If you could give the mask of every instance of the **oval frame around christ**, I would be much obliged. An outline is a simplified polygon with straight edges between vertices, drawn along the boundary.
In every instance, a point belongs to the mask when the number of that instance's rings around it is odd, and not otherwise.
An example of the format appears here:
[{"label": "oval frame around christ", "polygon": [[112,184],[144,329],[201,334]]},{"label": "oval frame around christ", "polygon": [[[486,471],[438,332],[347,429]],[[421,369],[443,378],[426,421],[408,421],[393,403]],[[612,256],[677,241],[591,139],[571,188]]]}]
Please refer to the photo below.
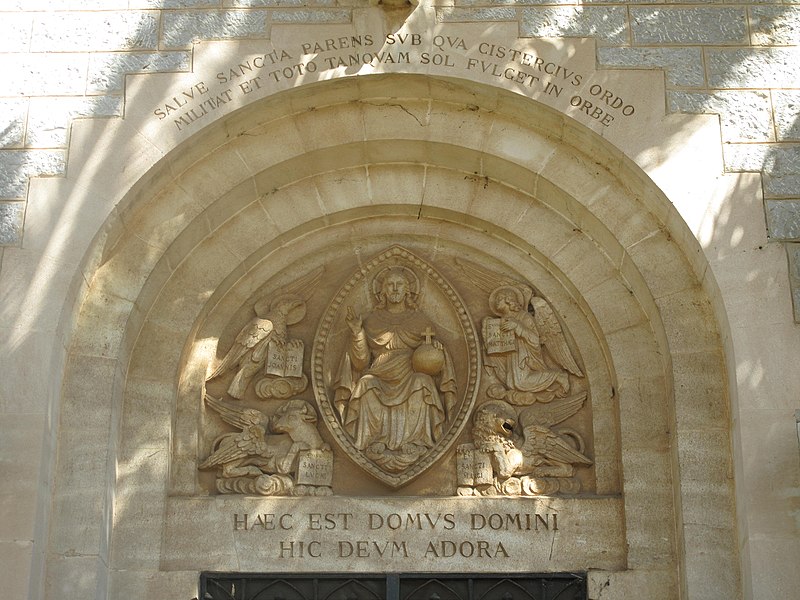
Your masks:
[{"label": "oval frame around christ", "polygon": [[[356,270],[335,295],[320,322],[312,349],[312,382],[322,419],[341,448],[354,462],[378,480],[393,488],[404,486],[433,466],[450,448],[463,430],[476,400],[480,362],[477,333],[463,301],[455,290],[428,262],[399,246],[391,246]],[[356,374],[350,382],[355,390],[366,390],[364,404],[358,399],[360,414],[368,410],[367,401],[386,413],[384,421],[392,421],[390,412],[407,400],[428,409],[414,394],[425,396],[425,403],[446,405],[444,421],[436,429],[438,433],[430,444],[409,444],[418,454],[406,454],[405,446],[397,451],[397,461],[388,447],[378,453],[373,444],[367,444],[357,427],[366,427],[367,416],[353,424],[349,403],[354,397],[341,398],[336,391],[343,389],[342,372],[352,368],[348,351],[353,335],[348,320],[348,311],[368,322],[381,312],[375,286],[376,277],[385,275],[389,269],[406,274],[409,295],[419,319],[410,319],[406,323],[431,323],[435,334],[424,342],[425,350],[431,350],[428,340],[437,340],[443,347],[446,364],[435,376],[420,375],[418,366],[405,375],[407,385],[390,386],[395,398],[381,398],[375,374],[360,380]],[[413,435],[416,442],[425,436],[417,408],[410,409],[402,430],[401,435]],[[417,344],[427,330],[410,332]],[[374,364],[363,372],[375,373]],[[451,390],[454,381],[454,392],[445,394],[444,389]],[[443,383],[445,371],[448,375],[448,383]],[[409,371],[406,363],[401,370]]]}]

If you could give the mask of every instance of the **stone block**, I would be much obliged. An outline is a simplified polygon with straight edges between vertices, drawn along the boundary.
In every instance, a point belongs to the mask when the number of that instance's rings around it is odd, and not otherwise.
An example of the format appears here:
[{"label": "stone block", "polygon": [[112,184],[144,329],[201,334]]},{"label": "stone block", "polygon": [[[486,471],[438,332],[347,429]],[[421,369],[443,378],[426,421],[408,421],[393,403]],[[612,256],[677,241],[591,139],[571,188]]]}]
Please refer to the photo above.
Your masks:
[{"label": "stone block", "polygon": [[85,89],[88,54],[74,53],[38,53],[36,54],[0,54],[0,70],[4,75],[4,92],[5,96],[22,96],[83,94]]},{"label": "stone block", "polygon": [[693,482],[713,486],[720,484],[725,485],[732,483],[733,474],[730,453],[730,439],[727,428],[720,428],[677,432],[677,444],[682,483],[687,484]]},{"label": "stone block", "polygon": [[205,39],[222,39],[260,37],[267,38],[267,26],[268,12],[256,10],[245,11],[229,10],[230,11],[165,12],[162,17],[162,29],[161,40],[164,47],[171,48],[182,48],[187,47],[194,41]]},{"label": "stone block", "polygon": [[[621,422],[622,446],[628,448],[660,452],[664,452],[668,450],[673,429],[673,412],[668,397],[665,378],[659,375],[637,377],[624,377],[619,379],[617,393]],[[643,474],[646,478],[654,475],[650,472]]]},{"label": "stone block", "polygon": [[24,52],[29,50],[34,15],[30,13],[4,13],[1,21],[0,19],[0,52]]},{"label": "stone block", "polygon": [[89,59],[87,85],[87,93],[118,93],[123,90],[125,73],[141,73],[186,71],[190,68],[191,60],[190,53],[186,51],[173,51],[171,52],[157,52],[92,53]]},{"label": "stone block", "polygon": [[231,252],[244,261],[259,251],[264,245],[266,241],[275,238],[279,233],[278,229],[268,216],[259,202],[253,201],[252,203],[214,229],[214,235],[220,237]]},{"label": "stone block", "polygon": [[777,88],[784,87],[791,88],[797,86],[797,66],[800,62],[800,48],[777,48],[719,48],[706,50],[706,66],[708,73],[708,85],[714,88]]},{"label": "stone block", "polygon": [[220,0],[129,0],[129,8],[134,9],[153,9],[158,8],[173,9],[196,8],[217,8],[220,4]]},{"label": "stone block", "polygon": [[684,87],[700,87],[704,85],[705,80],[702,57],[700,48],[633,48],[601,47],[597,50],[599,63],[605,66],[635,68],[663,68],[666,72],[666,80],[669,85]]},{"label": "stone block", "polygon": [[35,518],[36,506],[35,499],[40,483],[40,464],[43,444],[41,442],[45,432],[45,417],[40,414],[0,414],[0,472],[3,478],[3,487],[0,491],[0,513],[3,517],[0,521],[0,540],[32,540],[35,536],[36,523]]},{"label": "stone block", "polygon": [[60,424],[62,428],[74,431],[85,429],[101,430],[108,429],[111,415],[111,398],[113,394],[114,379],[117,375],[117,366],[116,361],[106,358],[74,354],[69,357],[66,370]]},{"label": "stone block", "polygon": [[789,260],[790,285],[792,296],[794,315],[794,319],[796,323],[800,323],[800,244],[786,244]]},{"label": "stone block", "polygon": [[0,562],[3,566],[4,578],[4,593],[10,598],[29,598],[29,590],[31,566],[34,550],[32,540],[12,540],[8,541],[2,540],[0,544]]},{"label": "stone block", "polygon": [[349,23],[351,20],[351,11],[342,9],[332,10],[324,10],[315,9],[311,10],[274,10],[271,14],[271,19],[272,23],[277,23],[318,24],[325,23],[331,24],[336,23]]},{"label": "stone block", "polygon": [[171,419],[171,404],[174,400],[174,391],[169,387],[158,381],[143,379],[128,379],[125,395],[126,400],[123,409],[123,420],[125,435],[121,445],[124,449],[162,447],[169,443]]},{"label": "stone block", "polygon": [[0,339],[5,340],[0,347],[0,356],[3,356],[3,370],[14,375],[0,378],[0,414],[16,415],[29,414],[46,414],[48,405],[56,381],[54,365],[54,357],[58,352],[53,346],[57,344],[51,331],[31,331],[24,328],[14,328],[9,327],[0,329]]},{"label": "stone block", "polygon": [[21,147],[24,140],[26,116],[27,115],[29,100],[24,98],[6,98],[0,100],[0,148]]},{"label": "stone block", "polygon": [[10,9],[32,11],[97,10],[115,10],[128,8],[128,0],[9,0],[3,4],[3,10]]},{"label": "stone block", "polygon": [[697,429],[712,427],[730,427],[730,410],[727,397],[725,381],[720,376],[712,377],[708,373],[723,373],[724,365],[721,351],[714,352],[672,352],[676,422],[680,428]]},{"label": "stone block", "polygon": [[797,567],[797,558],[800,554],[800,541],[795,534],[794,539],[755,539],[750,542],[750,553],[752,557],[752,598],[792,598],[800,587],[800,571]]},{"label": "stone block", "polygon": [[52,556],[48,557],[45,585],[45,597],[54,598],[89,598],[98,597],[102,580],[105,576],[106,566],[101,558],[95,556]]},{"label": "stone block", "polygon": [[153,11],[109,11],[83,12],[66,12],[37,14],[34,18],[31,40],[31,51],[36,52],[107,51],[137,49],[156,49],[158,40],[159,14]]},{"label": "stone block", "polygon": [[422,201],[423,190],[426,189],[426,184],[433,171],[428,169],[426,178],[426,168],[421,165],[376,165],[368,167],[368,174],[371,203],[376,205],[393,204],[410,204],[419,205]]},{"label": "stone block", "polygon": [[772,99],[775,125],[777,130],[778,141],[800,141],[800,91],[794,90],[772,90]]},{"label": "stone block", "polygon": [[638,377],[663,375],[665,366],[665,358],[658,347],[652,340],[653,334],[648,323],[641,324],[610,333],[606,338],[618,376],[634,378]]},{"label": "stone block", "polygon": [[516,20],[516,10],[512,7],[493,7],[473,8],[451,7],[437,9],[437,13],[438,19],[442,22],[460,22],[483,21],[511,21]]},{"label": "stone block", "polygon": [[13,246],[20,245],[22,241],[24,215],[25,213],[25,203],[20,201],[18,202],[0,202],[0,246]]},{"label": "stone block", "polygon": [[668,334],[670,353],[709,351],[713,352],[718,351],[721,347],[715,319],[710,302],[698,286],[656,299],[656,303],[664,326]]},{"label": "stone block", "polygon": [[110,580],[109,600],[128,600],[135,596],[175,598],[184,597],[199,597],[199,579],[197,570],[187,571],[147,571],[119,569],[111,572]]},{"label": "stone block", "polygon": [[766,213],[769,235],[771,239],[782,241],[800,241],[800,199],[791,199],[775,200],[767,199],[765,202]]},{"label": "stone block", "polygon": [[774,46],[781,45],[800,45],[800,8],[787,6],[751,6],[749,10],[750,18],[751,44],[756,45]]},{"label": "stone block", "polygon": [[614,572],[594,570],[588,572],[588,600],[627,600],[645,595],[650,600],[673,600],[679,596],[679,587],[674,572],[670,570],[648,570],[638,569],[634,571],[620,571]]},{"label": "stone block", "polygon": [[603,280],[590,289],[583,292],[584,299],[588,302],[604,333],[608,334],[614,332],[627,329],[631,327],[645,322],[645,316],[640,305],[631,289],[619,278]]},{"label": "stone block", "polygon": [[764,197],[796,197],[800,188],[800,144],[761,145],[757,146],[740,144],[729,144],[724,147],[725,167],[727,171],[763,171]]},{"label": "stone block", "polygon": [[[166,501],[164,492],[150,493],[137,490],[133,495],[129,489],[124,501],[119,503],[115,511],[112,544],[112,564],[117,568],[124,569],[158,571],[162,529],[164,525],[163,517]],[[160,480],[163,485],[166,481]]]},{"label": "stone block", "polygon": [[262,7],[313,6],[340,6],[353,4],[353,1],[345,1],[341,2],[337,0],[226,0],[226,4],[230,4],[235,7],[240,8]]},{"label": "stone block", "polygon": [[323,176],[316,178],[316,184],[320,201],[326,214],[333,214],[353,207],[352,198],[369,198],[369,185],[366,170],[362,165],[351,169],[343,169],[330,176]]},{"label": "stone block", "polygon": [[631,30],[634,44],[738,44],[747,43],[748,37],[746,14],[744,7],[727,7],[723,8],[713,7],[672,8],[658,7],[631,7]]},{"label": "stone block", "polygon": [[714,93],[684,92],[675,91],[668,94],[670,110],[674,112],[697,113],[716,113],[720,115],[723,142],[763,142],[774,141],[774,133],[769,93],[761,91],[719,91]]},{"label": "stone block", "polygon": [[751,468],[747,469],[742,481],[737,481],[737,487],[747,500],[747,509],[748,530],[750,535],[764,537],[774,541],[795,538],[797,512],[800,508],[800,498],[795,494],[787,494],[786,489],[796,489],[800,483],[800,463],[797,458],[798,450],[795,410],[796,403],[793,408],[740,410],[740,420],[748,425],[741,427],[741,441],[742,453]]},{"label": "stone block", "polygon": [[558,7],[536,8],[528,7],[521,9],[520,35],[528,37],[595,37],[601,44],[618,45],[627,43],[628,32],[626,7],[596,7]]},{"label": "stone block", "polygon": [[[570,238],[552,257],[553,262],[557,265],[570,281],[579,282],[580,288],[584,293],[599,285],[603,284],[605,290],[620,289],[607,281],[618,277],[618,272],[615,266],[609,261],[607,257],[588,236],[578,233]],[[631,323],[626,322],[625,326]]]},{"label": "stone block", "polygon": [[78,117],[101,117],[120,116],[122,112],[122,98],[114,96],[95,96],[91,97],[32,98],[29,111],[26,146],[33,148],[52,148],[66,146],[71,119]]},{"label": "stone block", "polygon": [[28,178],[36,176],[61,175],[65,169],[65,152],[60,150],[6,150],[0,152],[0,198],[9,199],[24,198],[27,193]]},{"label": "stone block", "polygon": [[[686,555],[686,574],[687,586],[690,591],[690,597],[700,600],[714,600],[720,598],[741,598],[741,588],[737,570],[731,569],[730,565],[737,564],[738,557],[736,540],[733,531],[727,528],[722,529],[713,527],[697,525],[685,528],[684,546]],[[698,539],[705,541],[698,544]]]}]

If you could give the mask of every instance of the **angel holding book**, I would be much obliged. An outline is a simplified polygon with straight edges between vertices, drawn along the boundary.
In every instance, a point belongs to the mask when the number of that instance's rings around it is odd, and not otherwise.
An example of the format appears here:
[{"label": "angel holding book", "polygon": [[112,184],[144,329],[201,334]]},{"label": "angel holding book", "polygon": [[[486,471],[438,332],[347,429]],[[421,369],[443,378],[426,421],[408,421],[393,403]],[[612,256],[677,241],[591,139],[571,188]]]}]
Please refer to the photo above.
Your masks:
[{"label": "angel holding book", "polygon": [[535,296],[531,287],[491,272],[461,259],[457,263],[476,285],[489,293],[489,307],[494,316],[486,317],[481,324],[485,353],[485,367],[498,383],[489,386],[487,393],[490,397],[504,400],[516,406],[530,405],[536,402],[548,403],[557,398],[565,398],[570,390],[569,375],[584,376],[568,346],[559,322],[549,304],[542,298]]}]

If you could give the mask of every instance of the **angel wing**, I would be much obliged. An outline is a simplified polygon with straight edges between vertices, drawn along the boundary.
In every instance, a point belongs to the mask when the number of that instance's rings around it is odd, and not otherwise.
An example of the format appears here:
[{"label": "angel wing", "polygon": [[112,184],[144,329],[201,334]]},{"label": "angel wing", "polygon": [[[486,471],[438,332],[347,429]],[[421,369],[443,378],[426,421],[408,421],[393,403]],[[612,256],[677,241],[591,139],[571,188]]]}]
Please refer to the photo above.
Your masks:
[{"label": "angel wing", "polygon": [[524,285],[519,282],[485,269],[474,263],[456,257],[455,261],[464,274],[481,290],[488,294],[500,287],[506,286],[517,287]]},{"label": "angel wing", "polygon": [[272,334],[274,330],[274,325],[271,320],[258,317],[255,317],[243,328],[237,336],[232,346],[218,366],[208,378],[208,380],[213,379],[232,369],[237,367],[242,358],[260,342],[264,340]]},{"label": "angel wing", "polygon": [[208,393],[205,397],[206,404],[215,410],[225,422],[244,431],[249,428],[254,426],[258,426],[266,429],[269,423],[269,418],[266,414],[259,410],[250,408],[244,408],[236,404],[212,397]]},{"label": "angel wing", "polygon": [[575,414],[582,408],[587,396],[586,391],[560,400],[554,400],[547,404],[536,403],[522,410],[519,415],[519,424],[523,428],[536,424],[551,427],[567,419]]},{"label": "angel wing", "polygon": [[534,310],[534,318],[540,338],[540,342],[546,349],[557,364],[574,375],[582,377],[583,373],[575,361],[568,346],[559,322],[550,306],[544,299],[535,296],[530,300]]},{"label": "angel wing", "polygon": [[257,302],[254,307],[256,314],[262,317],[267,317],[270,306],[272,306],[280,299],[296,298],[304,307],[306,302],[310,299],[321,277],[324,270],[324,266],[320,266],[283,287],[279,292],[268,297],[263,298]]}]

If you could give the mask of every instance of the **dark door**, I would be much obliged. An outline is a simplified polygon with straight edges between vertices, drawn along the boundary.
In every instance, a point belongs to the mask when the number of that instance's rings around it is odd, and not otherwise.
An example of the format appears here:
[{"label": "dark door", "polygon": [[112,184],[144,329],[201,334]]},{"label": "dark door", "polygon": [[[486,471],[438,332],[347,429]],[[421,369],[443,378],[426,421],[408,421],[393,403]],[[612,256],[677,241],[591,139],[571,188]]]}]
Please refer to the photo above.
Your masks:
[{"label": "dark door", "polygon": [[370,575],[326,574],[314,575],[237,574],[205,573],[201,575],[201,600],[587,600],[586,573],[577,573],[515,575],[394,574]]}]

